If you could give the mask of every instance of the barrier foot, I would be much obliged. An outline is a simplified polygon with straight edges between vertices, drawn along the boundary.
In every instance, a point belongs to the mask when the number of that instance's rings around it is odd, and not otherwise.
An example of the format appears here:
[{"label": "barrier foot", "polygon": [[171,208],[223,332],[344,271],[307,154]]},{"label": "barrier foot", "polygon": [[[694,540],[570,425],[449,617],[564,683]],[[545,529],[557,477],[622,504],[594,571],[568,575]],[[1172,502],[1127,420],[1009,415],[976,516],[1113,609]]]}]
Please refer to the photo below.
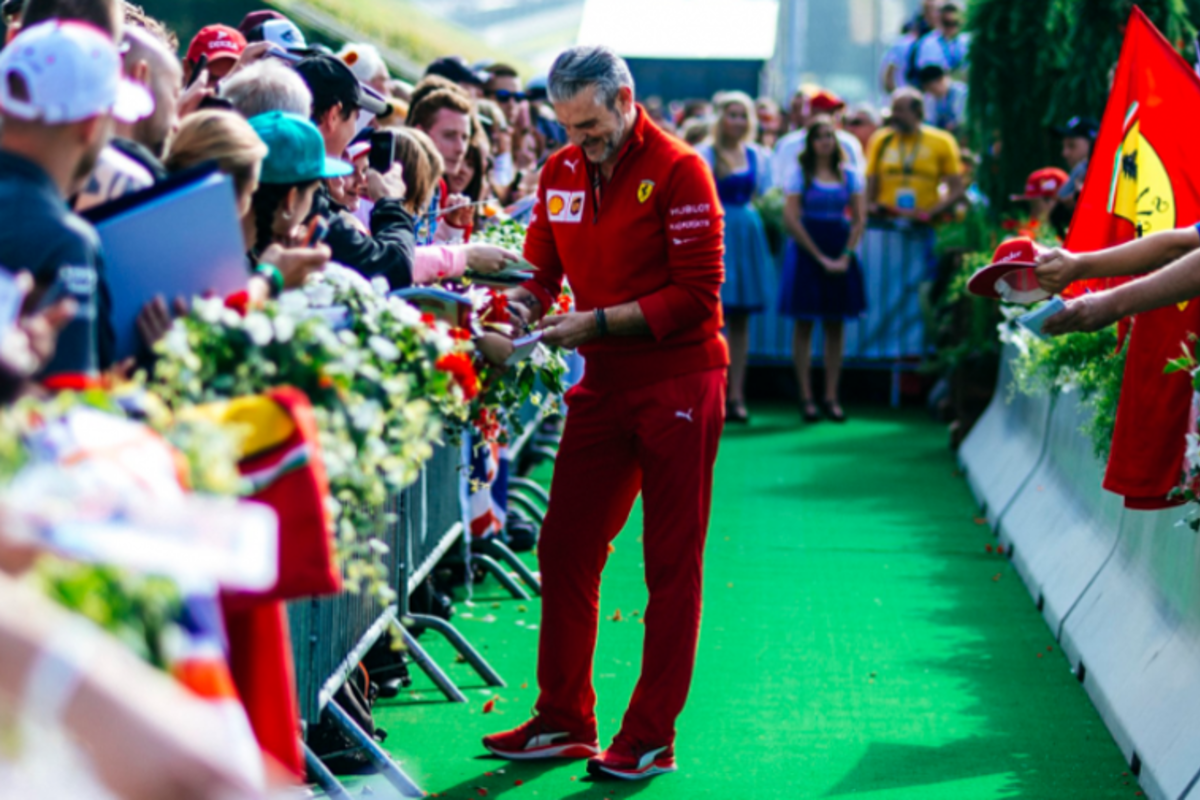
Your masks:
[{"label": "barrier foot", "polygon": [[532,495],[544,505],[548,506],[550,498],[548,493],[545,488],[536,482],[528,478],[520,477],[510,476],[508,480],[508,485],[510,490],[517,489],[525,491]]},{"label": "barrier foot", "polygon": [[510,594],[516,599],[527,600],[531,599],[530,595],[512,577],[501,565],[488,555],[477,553],[472,553],[471,557],[473,561],[477,562],[493,575]]},{"label": "barrier foot", "polygon": [[444,636],[488,685],[498,687],[505,687],[506,683],[490,665],[453,625],[441,618],[425,615],[409,615],[415,626],[434,631]]},{"label": "barrier foot", "polygon": [[544,522],[545,509],[520,490],[510,490],[507,497],[510,514],[517,511],[539,529]]},{"label": "barrier foot", "polygon": [[378,769],[381,775],[406,798],[425,798],[426,794],[377,743],[374,738],[361,729],[344,710],[332,699],[325,709],[335,723],[352,741],[363,749],[371,761]]},{"label": "barrier foot", "polygon": [[466,703],[468,699],[433,660],[429,656],[407,629],[397,622],[396,624],[401,634],[406,650],[413,660],[451,702]]},{"label": "barrier foot", "polygon": [[314,778],[317,786],[324,791],[327,797],[333,800],[352,800],[351,796],[328,768],[311,750],[305,743],[303,748],[305,763],[308,770]]},{"label": "barrier foot", "polygon": [[541,595],[541,582],[534,573],[506,544],[497,540],[488,540],[481,543],[476,543],[475,548],[483,549],[488,556],[492,556],[511,567],[522,581],[537,595]]}]

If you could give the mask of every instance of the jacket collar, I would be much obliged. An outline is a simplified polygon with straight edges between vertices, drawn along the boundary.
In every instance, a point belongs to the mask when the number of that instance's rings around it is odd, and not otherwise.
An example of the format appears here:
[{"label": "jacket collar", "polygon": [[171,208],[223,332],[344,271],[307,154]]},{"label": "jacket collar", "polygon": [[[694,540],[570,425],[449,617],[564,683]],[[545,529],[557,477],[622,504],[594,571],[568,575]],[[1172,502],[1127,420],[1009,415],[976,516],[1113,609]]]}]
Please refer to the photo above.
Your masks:
[{"label": "jacket collar", "polygon": [[62,199],[58,186],[50,176],[42,167],[30,160],[11,152],[0,150],[0,172],[14,173],[26,180],[37,185],[41,189],[57,198]]}]

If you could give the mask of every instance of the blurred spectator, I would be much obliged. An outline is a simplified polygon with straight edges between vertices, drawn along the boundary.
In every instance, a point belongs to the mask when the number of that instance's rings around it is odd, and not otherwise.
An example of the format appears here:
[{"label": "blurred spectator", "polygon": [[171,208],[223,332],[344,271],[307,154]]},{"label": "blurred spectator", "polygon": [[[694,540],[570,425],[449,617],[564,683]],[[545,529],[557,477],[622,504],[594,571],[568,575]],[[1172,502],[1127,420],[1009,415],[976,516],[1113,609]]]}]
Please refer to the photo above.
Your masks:
[{"label": "blurred spectator", "polygon": [[429,207],[443,175],[444,169],[442,158],[431,139],[421,130],[406,128],[397,132],[396,147],[396,161],[402,166],[408,191],[404,206],[414,215],[419,215]]},{"label": "blurred spectator", "polygon": [[711,103],[708,99],[694,98],[684,100],[681,115],[681,119],[685,121],[695,119],[699,119],[711,121],[713,114],[713,108]]},{"label": "blurred spectator", "polygon": [[800,390],[803,417],[811,423],[819,419],[810,374],[813,324],[822,321],[825,344],[825,413],[832,421],[845,422],[845,414],[839,402],[839,384],[844,345],[844,322],[862,315],[866,308],[864,282],[855,252],[865,229],[866,219],[862,177],[844,165],[844,151],[838,141],[833,120],[820,115],[811,122],[799,160],[800,169],[790,173],[785,187],[784,224],[792,238],[786,250],[779,297],[779,313],[795,319],[793,358]]},{"label": "blurred spectator", "polygon": [[769,150],[773,150],[782,132],[783,122],[781,109],[775,101],[768,97],[760,97],[756,103],[755,110],[758,126],[757,143]]},{"label": "blurred spectator", "polygon": [[484,96],[497,104],[503,111],[510,126],[514,128],[530,126],[530,116],[528,99],[522,88],[520,77],[514,68],[506,64],[495,64],[488,68],[488,79],[484,89]]},{"label": "blurred spectator", "polygon": [[882,59],[880,69],[880,83],[884,90],[889,94],[899,88],[909,85],[907,78],[909,55],[919,38],[916,32],[917,26],[915,20],[908,20],[904,24],[900,35],[886,50]]},{"label": "blurred spectator", "polygon": [[[461,90],[435,89],[414,103],[409,120],[411,126],[427,134],[441,154],[447,179],[460,172],[470,146],[472,123],[472,104]],[[467,198],[447,191],[436,194],[425,220],[429,229],[419,238],[423,244],[435,240],[453,243],[461,241],[472,226],[473,212]],[[443,215],[439,221],[438,215],[448,208],[458,209]]]},{"label": "blurred spectator", "polygon": [[1059,198],[1069,211],[1073,211],[1078,196],[1082,189],[1089,164],[1092,147],[1099,130],[1099,124],[1092,118],[1076,116],[1070,119],[1064,126],[1055,128],[1054,132],[1062,138],[1062,156],[1069,170],[1069,179],[1060,191]]},{"label": "blurred spectator", "polygon": [[792,97],[788,108],[787,131],[792,132],[798,132],[806,130],[809,118],[813,112],[810,108],[810,92],[808,86],[800,86]]},{"label": "blurred spectator", "polygon": [[[168,171],[175,173],[214,161],[221,172],[232,177],[247,253],[255,251],[258,239],[258,224],[253,201],[258,188],[263,163],[268,155],[268,148],[251,124],[238,115],[227,111],[200,111],[184,120],[165,160]],[[261,259],[280,271],[286,289],[301,286],[309,274],[324,267],[329,257],[329,249],[323,245],[317,248],[274,245],[262,252]],[[250,290],[257,296],[267,297],[272,289],[267,278],[257,277],[251,279]]]},{"label": "blurred spectator", "polygon": [[[807,129],[799,129],[783,137],[776,145],[772,168],[772,183],[777,186],[788,186],[793,174],[799,170],[799,156],[805,147]],[[818,90],[811,93],[797,93],[797,97],[804,96],[805,114],[815,114],[827,116],[837,124],[846,103],[834,93],[824,90]],[[864,175],[864,158],[862,145],[854,135],[837,127],[836,136],[843,151],[841,163],[845,168],[857,173],[861,179]]]},{"label": "blurred spectator", "polygon": [[[401,170],[394,169],[385,175],[371,170],[367,176],[369,197],[374,204],[371,214],[371,235],[367,235],[341,217],[327,187],[322,184],[312,205],[316,214],[330,220],[327,241],[334,259],[369,279],[378,276],[385,277],[393,288],[403,288],[411,284],[414,241],[414,219],[402,205],[406,190]],[[332,159],[341,158],[357,131],[359,109],[375,114],[383,110],[382,105],[368,95],[348,67],[334,56],[318,55],[302,61],[296,68],[312,92],[313,104],[312,117],[324,141],[326,154]]]},{"label": "blurred spectator", "polygon": [[306,117],[312,116],[312,95],[304,81],[295,71],[277,59],[263,59],[237,72],[221,83],[220,96],[230,102],[241,115],[248,119],[270,111],[284,111]]},{"label": "blurred spectator", "polygon": [[78,305],[78,313],[62,332],[55,357],[46,368],[46,375],[70,382],[95,378],[112,360],[113,335],[108,316],[99,239],[90,225],[67,210],[64,199],[74,194],[94,168],[111,135],[113,118],[132,124],[151,111],[152,101],[145,89],[123,78],[119,53],[112,41],[96,28],[72,21],[52,21],[25,27],[11,46],[0,52],[0,211],[7,220],[21,220],[0,229],[0,264],[12,272],[28,270],[36,280],[40,295],[71,297]]},{"label": "blurred spectator", "polygon": [[248,37],[251,31],[261,26],[265,23],[271,20],[288,20],[283,14],[273,10],[258,10],[247,13],[238,26],[239,32]]},{"label": "blurred spectator", "polygon": [[127,33],[132,28],[139,28],[145,31],[160,41],[168,51],[175,55],[180,50],[180,42],[176,33],[167,27],[163,22],[148,15],[143,7],[126,1],[123,5],[124,13],[124,28]]},{"label": "blurred spectator", "polygon": [[970,39],[970,35],[962,32],[962,11],[956,2],[945,2],[940,5],[937,29],[923,36],[915,46],[916,50],[915,66],[917,71],[931,65],[939,66],[949,74],[966,68]]},{"label": "blurred spectator", "polygon": [[477,99],[484,96],[484,89],[488,76],[471,68],[463,58],[456,56],[448,56],[436,60],[428,66],[425,73],[427,77],[433,75],[445,78],[461,87],[470,98]]},{"label": "blurred spectator", "polygon": [[682,137],[688,144],[694,147],[699,145],[705,141],[711,136],[712,130],[712,124],[709,120],[700,118],[688,118],[683,121],[680,126]]},{"label": "blurred spectator", "polygon": [[[328,186],[331,197],[340,214],[364,233],[369,234],[370,216],[369,211],[373,206],[368,199],[363,203],[367,187],[366,178],[372,146],[370,137],[373,129],[364,129],[348,147],[345,153],[345,159],[353,167],[353,172],[341,179],[329,181]],[[368,212],[363,214],[364,205]]]},{"label": "blurred spectator", "polygon": [[346,63],[359,81],[386,97],[390,95],[390,76],[387,66],[379,52],[373,45],[362,43],[348,43],[338,52],[338,56]]},{"label": "blurred spectator", "polygon": [[7,45],[17,34],[20,30],[22,13],[24,4],[24,0],[5,0],[0,7],[0,14],[3,18],[3,22],[5,26],[5,44]]},{"label": "blurred spectator", "polygon": [[670,119],[664,104],[663,99],[658,95],[648,97],[644,102],[643,106],[649,118],[662,129],[671,132],[675,132],[675,127],[674,120]]},{"label": "blurred spectator", "polygon": [[109,35],[113,41],[119,41],[123,30],[124,15],[121,0],[25,0],[20,27],[26,28],[51,19],[83,21],[95,26]]},{"label": "blurred spectator", "polygon": [[967,88],[962,82],[954,80],[944,68],[934,63],[921,68],[918,74],[919,87],[925,96],[925,121],[929,124],[957,136],[964,122],[966,112]]},{"label": "blurred spectator", "polygon": [[[491,169],[486,177],[495,195],[504,203],[509,202],[507,191],[514,181],[516,175],[513,152],[513,128],[510,124],[506,114],[497,103],[484,99],[476,102],[477,116],[489,141]],[[528,123],[521,128],[529,128]]]},{"label": "blurred spectator", "polygon": [[742,92],[724,92],[715,95],[713,103],[717,115],[711,142],[696,148],[713,172],[724,213],[725,280],[721,288],[721,302],[724,310],[730,355],[726,417],[727,421],[742,423],[749,421],[743,392],[749,352],[749,320],[751,315],[764,311],[771,295],[770,282],[774,272],[774,264],[759,213],[750,202],[771,187],[771,155],[755,143],[756,125],[754,100]]},{"label": "blurred spectator", "polygon": [[862,103],[851,107],[845,114],[843,118],[843,128],[854,136],[859,141],[864,153],[871,137],[879,127],[881,123],[878,113],[870,104]]},{"label": "blurred spectator", "polygon": [[178,104],[182,79],[182,69],[177,57],[158,39],[140,28],[132,27],[126,30],[124,40],[124,70],[127,78],[147,88],[154,102],[154,112],[133,124],[116,122],[111,143],[101,154],[96,166],[74,203],[75,210],[81,212],[139,190],[145,189],[165,177],[166,172],[160,161],[167,139],[178,124]]},{"label": "blurred spectator", "polygon": [[189,84],[199,82],[202,77],[199,73],[202,69],[207,78],[208,85],[215,89],[221,79],[227,76],[241,56],[247,45],[245,37],[237,30],[225,25],[211,25],[203,28],[198,32],[189,45],[185,59]]},{"label": "blurred spectator", "polygon": [[274,53],[293,63],[297,62],[308,56],[322,54],[323,50],[309,46],[302,32],[293,22],[285,17],[266,19],[244,33],[248,49],[253,43],[262,42],[271,46]]},{"label": "blurred spectator", "polygon": [[1052,221],[1052,215],[1056,208],[1060,191],[1069,183],[1069,174],[1058,168],[1050,167],[1037,170],[1028,176],[1023,194],[1010,196],[1010,200],[1028,202],[1030,211],[1030,220],[1035,223],[1034,228],[1048,224]]},{"label": "blurred spectator", "polygon": [[508,203],[515,203],[535,193],[540,173],[539,165],[540,157],[537,138],[532,130],[524,130],[516,133],[513,140],[514,160],[516,174],[508,196]]}]

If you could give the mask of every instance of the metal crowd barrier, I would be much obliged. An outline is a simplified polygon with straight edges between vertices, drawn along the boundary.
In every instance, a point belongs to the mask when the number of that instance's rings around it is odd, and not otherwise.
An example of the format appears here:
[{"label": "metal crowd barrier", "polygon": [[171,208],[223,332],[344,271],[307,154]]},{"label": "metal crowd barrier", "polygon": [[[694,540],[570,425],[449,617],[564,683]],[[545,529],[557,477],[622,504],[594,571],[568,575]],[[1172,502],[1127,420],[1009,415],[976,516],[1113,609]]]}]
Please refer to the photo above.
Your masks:
[{"label": "metal crowd barrier", "polygon": [[[868,224],[859,248],[859,259],[864,278],[867,307],[864,315],[846,326],[845,362],[848,367],[891,369],[893,377],[893,404],[899,403],[899,373],[914,368],[927,351],[922,285],[931,279],[930,269],[934,229],[872,219]],[[766,309],[750,319],[751,358],[758,363],[790,363],[792,355],[793,321],[778,314],[779,276],[784,255],[780,254]],[[814,365],[823,360],[823,331],[817,325],[813,338]]]}]

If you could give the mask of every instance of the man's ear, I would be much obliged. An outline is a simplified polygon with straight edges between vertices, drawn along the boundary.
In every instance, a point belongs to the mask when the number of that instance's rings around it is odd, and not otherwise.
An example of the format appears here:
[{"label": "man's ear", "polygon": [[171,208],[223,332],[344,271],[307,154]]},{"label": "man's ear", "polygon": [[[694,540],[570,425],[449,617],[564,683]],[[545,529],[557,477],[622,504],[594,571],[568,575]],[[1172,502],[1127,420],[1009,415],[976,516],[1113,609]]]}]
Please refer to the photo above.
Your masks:
[{"label": "man's ear", "polygon": [[78,143],[86,147],[91,145],[102,130],[104,120],[101,115],[97,115],[88,119],[77,122],[75,125],[78,136]]},{"label": "man's ear", "polygon": [[317,126],[323,131],[332,130],[335,125],[343,119],[342,111],[343,105],[339,102],[328,109],[317,122]]},{"label": "man's ear", "polygon": [[632,87],[625,86],[621,86],[618,91],[617,98],[617,102],[618,108],[624,113],[628,113],[634,106],[634,95]]},{"label": "man's ear", "polygon": [[129,74],[130,79],[135,82],[144,86],[149,86],[150,74],[150,66],[147,60],[140,58],[135,64]]}]

